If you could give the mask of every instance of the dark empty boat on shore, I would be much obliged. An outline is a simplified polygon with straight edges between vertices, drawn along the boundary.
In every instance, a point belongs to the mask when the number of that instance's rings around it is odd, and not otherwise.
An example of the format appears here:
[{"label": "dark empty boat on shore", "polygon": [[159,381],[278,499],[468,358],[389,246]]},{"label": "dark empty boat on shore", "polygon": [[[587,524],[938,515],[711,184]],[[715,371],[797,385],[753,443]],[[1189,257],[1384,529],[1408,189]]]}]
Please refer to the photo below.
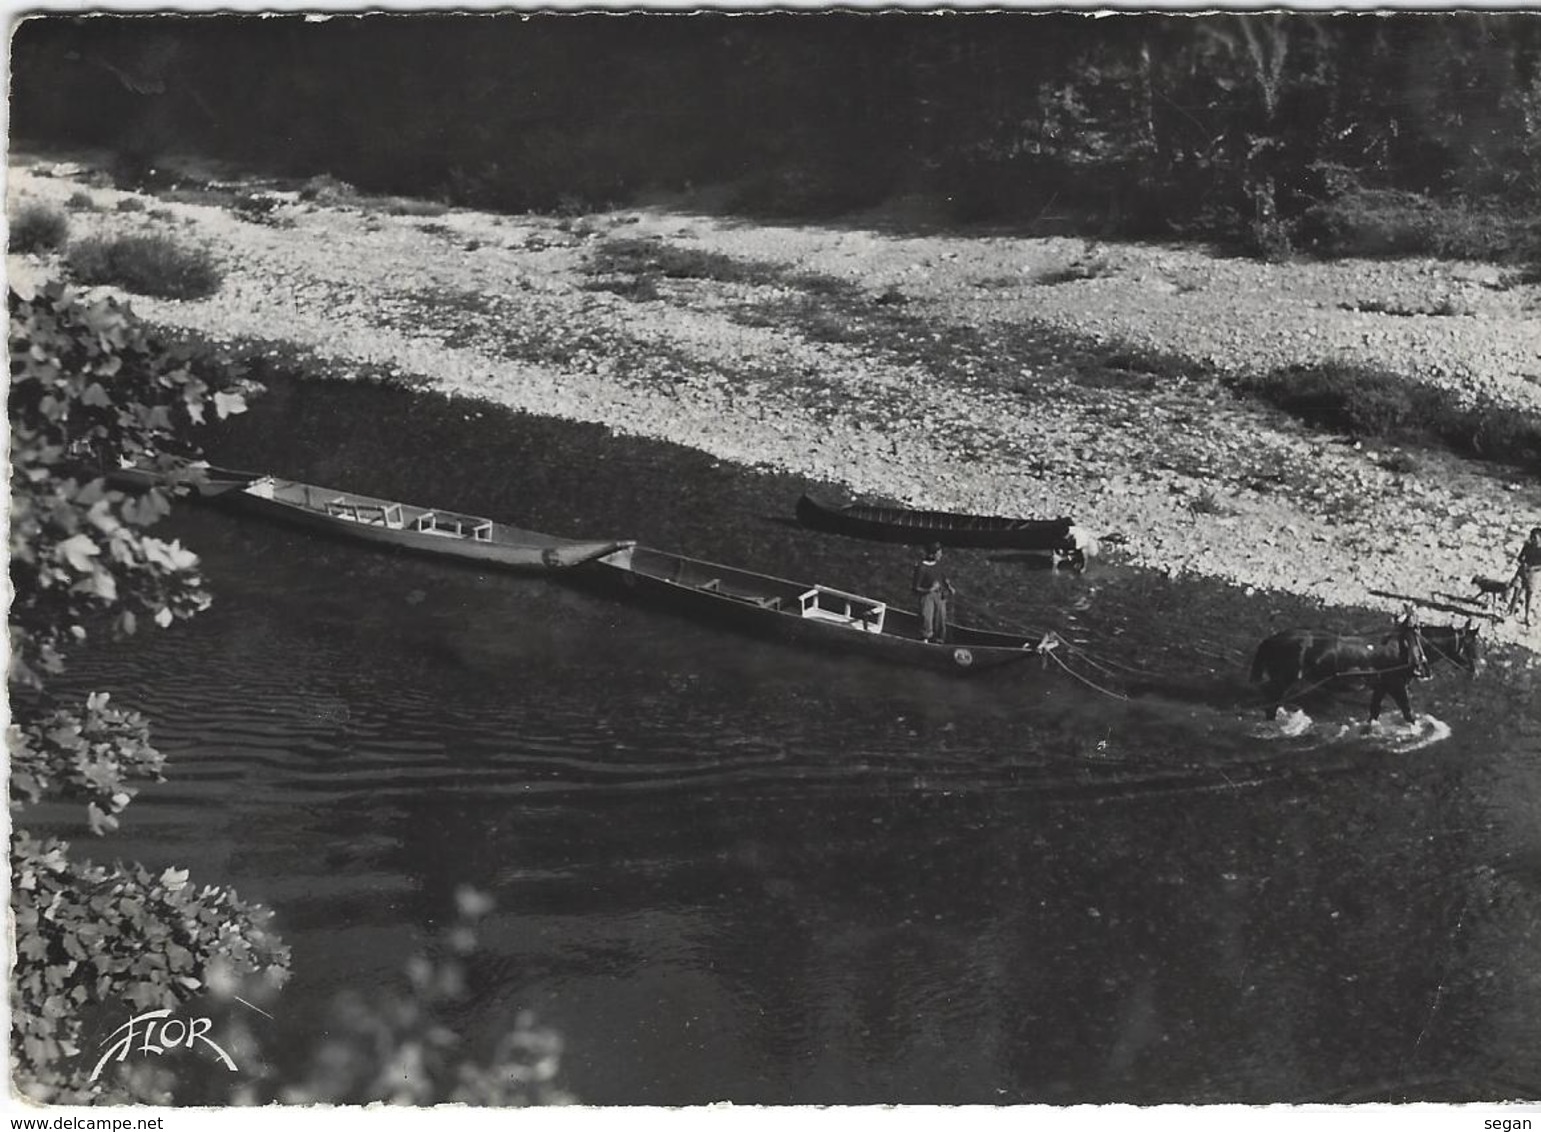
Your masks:
[{"label": "dark empty boat on shore", "polygon": [[799,522],[810,529],[873,541],[921,546],[932,542],[951,547],[1034,551],[1084,557],[1091,542],[1068,517],[1049,520],[970,515],[959,513],[857,504],[837,508],[824,505],[805,494],[798,501],[796,512]]},{"label": "dark empty boat on shore", "polygon": [[724,625],[820,647],[956,673],[975,673],[1047,654],[1060,640],[1054,632],[1006,633],[950,625],[945,643],[923,642],[919,615],[881,601],[816,584],[793,581],[635,545],[594,558],[570,574],[631,598],[650,601]]}]

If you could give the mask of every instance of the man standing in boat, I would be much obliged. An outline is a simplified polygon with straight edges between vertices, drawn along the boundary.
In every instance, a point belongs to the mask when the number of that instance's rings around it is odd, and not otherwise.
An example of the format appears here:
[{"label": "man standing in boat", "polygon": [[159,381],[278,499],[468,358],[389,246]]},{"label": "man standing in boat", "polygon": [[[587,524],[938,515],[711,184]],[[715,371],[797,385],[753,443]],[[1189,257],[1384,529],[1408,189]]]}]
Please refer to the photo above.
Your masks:
[{"label": "man standing in boat", "polygon": [[916,564],[913,580],[913,591],[921,595],[920,608],[923,642],[944,642],[947,629],[947,604],[955,589],[940,568],[941,545],[933,541],[927,546],[924,557]]}]

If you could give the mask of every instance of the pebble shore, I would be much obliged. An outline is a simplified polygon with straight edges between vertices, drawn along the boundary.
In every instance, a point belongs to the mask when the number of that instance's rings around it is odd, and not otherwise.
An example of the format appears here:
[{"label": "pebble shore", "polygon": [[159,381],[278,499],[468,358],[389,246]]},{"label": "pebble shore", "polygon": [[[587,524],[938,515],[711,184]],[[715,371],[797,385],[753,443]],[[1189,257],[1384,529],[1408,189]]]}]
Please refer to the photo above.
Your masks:
[{"label": "pebble shore", "polygon": [[[1115,552],[1138,566],[1390,612],[1407,596],[1472,595],[1472,575],[1506,576],[1524,533],[1541,522],[1541,484],[1520,473],[1432,451],[1392,452],[1309,431],[1223,391],[1204,374],[1328,360],[1378,366],[1517,413],[1541,416],[1541,290],[1489,265],[1407,260],[1265,265],[1184,247],[993,236],[889,234],[879,227],[776,227],[652,207],[567,221],[456,210],[429,219],[280,197],[276,224],[252,223],[216,206],[142,199],[144,210],[118,211],[132,194],[90,185],[76,166],[12,165],[10,205],[89,194],[97,208],[71,213],[72,236],[159,230],[211,247],[226,271],[222,290],[206,301],[129,300],[144,319],[222,340],[284,341],[324,363],[328,373],[382,373],[425,378],[430,388],[697,448],[724,460],[784,470],[918,506],[1009,515],[1073,515],[1081,526],[1127,539]],[[911,324],[956,336],[979,356],[953,357],[945,373],[861,341],[807,333],[806,317],[776,317],[797,295],[794,280],[817,275],[902,307]],[[647,296],[597,286],[589,266],[596,248],[624,238],[775,267],[768,279],[662,279]],[[1097,387],[1076,380],[1075,357],[997,348],[1039,329],[1094,347],[1177,358],[1150,380]],[[46,257],[8,256],[8,277],[23,290],[57,271]],[[1528,630],[1512,619],[1493,625],[1493,637],[1541,651],[1541,623]]]}]

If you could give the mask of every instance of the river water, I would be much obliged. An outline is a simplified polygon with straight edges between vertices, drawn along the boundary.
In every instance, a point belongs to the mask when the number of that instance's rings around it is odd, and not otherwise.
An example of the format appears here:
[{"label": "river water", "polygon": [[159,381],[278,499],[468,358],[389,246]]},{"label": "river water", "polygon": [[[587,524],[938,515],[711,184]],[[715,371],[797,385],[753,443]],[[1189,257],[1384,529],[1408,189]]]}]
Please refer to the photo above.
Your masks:
[{"label": "river water", "polygon": [[[136,799],[109,851],[156,867],[176,863],[274,909],[295,976],[272,1010],[281,1045],[302,1052],[318,1035],[331,994],[393,980],[467,883],[494,897],[468,1030],[532,1009],[566,1040],[562,1081],[586,1104],[1450,1101],[1541,1096],[1541,737],[1533,678],[1500,659],[1477,685],[1448,671],[1414,692],[1423,723],[1362,731],[1363,696],[1324,702],[1288,726],[1265,727],[1243,684],[1246,650],[1272,627],[1351,615],[1108,567],[1056,578],[980,553],[951,559],[969,621],[1058,625],[1105,661],[1166,676],[1148,693],[1121,701],[1032,663],[968,681],[766,644],[552,583],[400,557],[206,509],[181,508],[167,527],[200,553],[216,605],[194,622],[79,656],[68,678],[149,715],[169,776]],[[471,511],[563,534],[619,536],[884,596],[904,593],[905,552],[812,534],[785,523],[801,482],[719,465],[698,454],[403,393],[284,384],[210,448],[222,462]]]}]

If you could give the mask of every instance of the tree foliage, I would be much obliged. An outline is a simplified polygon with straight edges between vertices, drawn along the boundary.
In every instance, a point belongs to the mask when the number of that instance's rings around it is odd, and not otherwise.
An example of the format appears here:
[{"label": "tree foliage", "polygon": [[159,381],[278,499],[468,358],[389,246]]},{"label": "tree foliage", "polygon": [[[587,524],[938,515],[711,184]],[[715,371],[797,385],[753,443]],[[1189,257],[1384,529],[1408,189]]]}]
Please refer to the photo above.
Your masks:
[{"label": "tree foliage", "polygon": [[131,165],[148,178],[154,152],[187,147],[308,175],[327,172],[369,189],[444,194],[457,202],[514,209],[614,203],[648,187],[733,182],[754,206],[810,212],[869,204],[894,191],[940,193],[970,216],[1027,219],[1064,214],[1117,231],[1290,236],[1296,218],[1344,184],[1336,169],[1364,188],[1495,200],[1517,210],[1541,205],[1541,18],[1529,13],[1362,14],[1302,12],[1090,17],[1062,12],[888,13],[824,13],[367,17],[319,24],[289,19],[32,21],[15,37],[13,117],[22,136],[96,141],[141,153]]},{"label": "tree foliage", "polygon": [[46,675],[61,671],[65,648],[86,639],[89,622],[109,613],[114,632],[131,633],[145,617],[164,627],[207,606],[195,555],[178,544],[143,533],[170,508],[166,493],[158,489],[137,496],[109,489],[99,473],[102,459],[145,460],[188,482],[198,478],[196,468],[181,473],[167,448],[180,428],[203,421],[208,403],[222,416],[245,408],[240,388],[213,390],[188,359],[155,344],[130,312],[111,299],[85,304],[63,285],[52,284],[30,299],[10,292],[10,348],[11,502],[9,550],[14,597],[10,617],[13,684],[37,689]]},{"label": "tree foliage", "polygon": [[7,742],[11,761],[10,784],[13,801],[25,805],[51,797],[85,800],[91,831],[100,834],[116,828],[116,816],[132,799],[141,780],[159,780],[164,757],[150,743],[148,724],[137,713],[111,708],[105,692],[88,695],[82,709],[58,708],[39,714],[28,712],[12,728]]},{"label": "tree foliage", "polygon": [[164,1102],[172,1098],[168,1082],[147,1074],[114,1072],[90,1081],[99,1050],[83,1049],[83,1021],[106,1008],[120,1009],[113,1026],[149,1009],[172,1008],[195,998],[209,1011],[234,998],[237,986],[255,1000],[284,980],[288,950],[271,930],[267,911],[247,904],[228,888],[193,885],[187,871],[168,867],[157,874],[138,864],[103,866],[71,857],[68,843],[57,839],[36,840],[22,831],[13,839],[11,864],[17,953],[12,985],[12,1073],[19,1086],[33,1099],[55,1103],[88,1103],[101,1099]]},{"label": "tree foliage", "polygon": [[493,906],[489,896],[464,886],[455,893],[456,919],[435,945],[414,956],[407,965],[404,986],[389,986],[366,995],[346,991],[332,1003],[327,1033],[311,1053],[305,1078],[280,1090],[279,1099],[291,1103],[431,1105],[453,1103],[499,1106],[560,1105],[572,1100],[557,1082],[562,1044],[558,1034],[538,1025],[529,1012],[520,1013],[509,1027],[490,1034],[482,1045],[465,1040],[458,1018],[474,997],[472,968],[479,952],[478,922]]},{"label": "tree foliage", "polygon": [[[16,830],[11,843],[11,885],[17,952],[11,990],[13,1080],[26,1095],[41,1102],[227,1103],[237,1101],[428,1104],[449,1101],[491,1105],[560,1104],[568,1098],[556,1084],[561,1041],[524,1014],[480,1044],[456,1032],[472,994],[477,922],[492,904],[467,889],[457,896],[458,919],[437,946],[412,960],[404,986],[338,998],[326,1034],[299,1081],[275,1082],[268,1068],[271,1053],[253,1031],[246,1004],[271,998],[287,977],[289,951],[272,930],[270,914],[225,887],[195,884],[186,869],[80,861],[65,841]],[[163,762],[142,716],[114,705],[104,692],[62,703],[48,685],[64,668],[67,651],[100,628],[110,635],[133,633],[146,620],[167,628],[208,605],[195,554],[145,531],[169,510],[168,492],[197,485],[203,475],[178,455],[179,435],[211,411],[221,417],[243,409],[247,384],[225,371],[212,372],[152,338],[130,311],[110,300],[86,303],[65,287],[52,284],[28,299],[11,292],[12,647],[11,804],[16,811],[43,800],[83,802],[90,831],[108,833],[143,782],[158,779]],[[198,1014],[219,1019],[219,1033],[245,1071],[234,1086],[220,1074],[206,1081],[141,1058],[113,1065],[93,1082],[99,1048],[86,1049],[90,1019],[110,1016],[106,1031],[145,1011],[194,1003]],[[161,472],[170,486],[132,495],[112,488],[99,473],[100,461],[121,456]]]},{"label": "tree foliage", "polygon": [[[144,530],[167,512],[170,501],[160,488],[135,496],[108,487],[96,464],[119,454],[195,482],[197,470],[180,471],[171,451],[179,427],[202,420],[208,404],[221,416],[245,408],[239,381],[217,388],[185,359],[153,342],[131,313],[111,300],[85,304],[63,286],[51,285],[29,298],[10,293],[11,638],[11,804],[14,811],[44,799],[84,801],[90,830],[107,833],[142,782],[158,777],[162,762],[141,715],[112,706],[106,694],[88,694],[82,704],[61,704],[47,686],[63,669],[67,651],[103,626],[110,635],[132,633],[143,619],[166,627],[208,605],[195,555],[177,543],[153,537]],[[77,862],[62,839],[40,840],[17,828],[11,844],[11,883],[17,954],[11,990],[13,1077],[34,1100],[159,1099],[162,1090],[144,1070],[92,1082],[80,1047],[85,1018],[100,1010],[167,1008],[222,986],[282,981],[288,952],[267,926],[268,915],[224,888],[192,885],[185,870]]]}]

